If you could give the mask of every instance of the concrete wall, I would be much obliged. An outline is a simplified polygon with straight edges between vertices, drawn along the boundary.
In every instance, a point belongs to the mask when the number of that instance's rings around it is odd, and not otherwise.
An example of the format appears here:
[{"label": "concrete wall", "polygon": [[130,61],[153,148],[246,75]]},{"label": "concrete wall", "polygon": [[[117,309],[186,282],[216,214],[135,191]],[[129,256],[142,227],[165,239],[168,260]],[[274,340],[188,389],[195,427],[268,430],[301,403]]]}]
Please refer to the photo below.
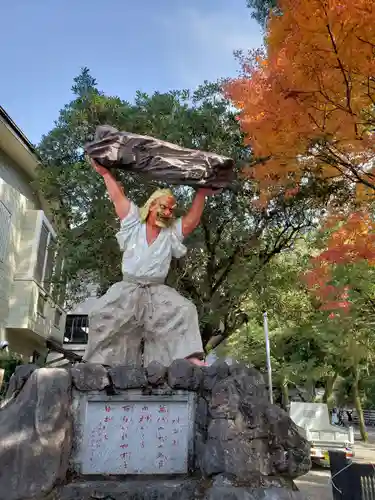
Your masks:
[{"label": "concrete wall", "polygon": [[[52,335],[60,340],[63,336],[65,313],[61,309],[60,329],[55,327],[54,323],[56,306],[47,295],[44,317],[38,315],[38,300],[39,292],[44,292],[41,284],[36,282],[33,277],[39,242],[40,231],[43,215],[39,202],[29,178],[23,172],[19,166],[0,150],[0,208],[3,212],[2,218],[0,212],[0,241],[3,254],[0,258],[0,340],[8,340],[10,348],[26,356],[32,355],[33,350],[38,347],[43,339],[48,335]],[[9,214],[9,223],[3,214]]]}]

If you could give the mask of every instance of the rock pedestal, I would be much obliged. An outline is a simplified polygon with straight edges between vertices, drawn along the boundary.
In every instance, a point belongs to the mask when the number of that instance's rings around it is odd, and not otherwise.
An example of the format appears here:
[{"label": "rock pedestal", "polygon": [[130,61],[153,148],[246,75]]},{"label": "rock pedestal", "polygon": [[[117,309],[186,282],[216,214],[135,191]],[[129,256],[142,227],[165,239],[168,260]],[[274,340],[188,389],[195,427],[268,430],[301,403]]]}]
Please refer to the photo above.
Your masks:
[{"label": "rock pedestal", "polygon": [[294,485],[292,480],[310,470],[310,451],[308,442],[299,434],[296,426],[282,409],[268,402],[266,386],[260,373],[253,368],[217,362],[209,367],[199,368],[184,360],[175,360],[168,369],[153,362],[146,369],[121,365],[108,370],[104,366],[80,363],[68,369],[56,368],[39,369],[20,367],[12,382],[17,391],[0,408],[0,500],[33,500],[138,499],[200,499],[297,500],[303,498]]}]

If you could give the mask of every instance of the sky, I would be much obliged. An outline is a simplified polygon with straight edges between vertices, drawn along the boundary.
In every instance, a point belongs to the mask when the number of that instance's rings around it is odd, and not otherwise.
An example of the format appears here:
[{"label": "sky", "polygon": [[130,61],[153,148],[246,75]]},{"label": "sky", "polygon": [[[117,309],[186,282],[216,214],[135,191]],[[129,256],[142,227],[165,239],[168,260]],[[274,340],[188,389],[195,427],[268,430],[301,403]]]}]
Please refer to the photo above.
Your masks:
[{"label": "sky", "polygon": [[37,144],[42,136],[52,128],[60,109],[72,99],[71,85],[83,66],[87,66],[98,82],[98,88],[108,94],[132,101],[137,90],[148,92],[196,87],[205,80],[213,81],[219,78],[236,75],[239,67],[233,55],[234,50],[256,48],[262,44],[261,30],[252,18],[244,0],[112,0],[108,3],[102,0],[15,0],[4,2],[1,8],[0,53],[1,66],[0,89],[0,103],[33,144]]}]

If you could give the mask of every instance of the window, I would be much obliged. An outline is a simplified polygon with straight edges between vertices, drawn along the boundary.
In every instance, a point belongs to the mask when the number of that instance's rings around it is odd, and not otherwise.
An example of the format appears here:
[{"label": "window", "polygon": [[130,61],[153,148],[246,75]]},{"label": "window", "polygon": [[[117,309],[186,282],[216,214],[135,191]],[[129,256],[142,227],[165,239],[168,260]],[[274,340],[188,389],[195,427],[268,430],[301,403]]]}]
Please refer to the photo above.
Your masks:
[{"label": "window", "polygon": [[45,317],[45,313],[46,297],[44,294],[40,293],[38,295],[37,307],[37,311],[38,315],[44,318]]},{"label": "window", "polygon": [[42,283],[43,279],[45,263],[46,259],[47,249],[49,237],[49,231],[46,225],[43,223],[41,228],[41,232],[40,236],[37,256],[37,260],[35,270],[35,279],[40,283]]},{"label": "window", "polygon": [[55,241],[47,225],[43,222],[42,224],[38,248],[37,255],[37,261],[35,267],[34,276],[37,282],[43,285],[43,288],[48,292],[50,292],[54,267],[55,255]]},{"label": "window", "polygon": [[4,204],[4,203],[0,201],[0,262],[3,262],[5,260],[8,248],[9,239],[10,233],[11,213]]},{"label": "window", "polygon": [[63,275],[64,263],[63,259],[61,255],[57,254],[56,256],[54,270],[53,272],[54,280],[52,292],[52,297],[55,303],[62,307],[63,307],[65,301],[66,287]]},{"label": "window", "polygon": [[86,344],[88,340],[88,330],[89,324],[87,315],[67,315],[66,320],[65,332],[64,337],[64,342],[68,343],[77,344]]},{"label": "window", "polygon": [[62,312],[58,309],[56,307],[55,311],[54,320],[54,325],[56,328],[60,328],[60,324],[62,315]]}]

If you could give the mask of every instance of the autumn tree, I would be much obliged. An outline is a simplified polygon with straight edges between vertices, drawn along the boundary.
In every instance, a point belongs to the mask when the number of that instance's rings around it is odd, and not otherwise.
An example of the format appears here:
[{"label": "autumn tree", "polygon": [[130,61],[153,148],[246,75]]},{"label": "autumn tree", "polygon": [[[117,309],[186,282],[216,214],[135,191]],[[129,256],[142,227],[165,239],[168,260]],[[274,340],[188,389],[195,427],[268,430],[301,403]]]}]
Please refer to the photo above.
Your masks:
[{"label": "autumn tree", "polygon": [[[332,406],[335,400],[334,391],[336,380],[345,380],[348,396],[346,404],[355,406],[359,418],[362,437],[367,439],[362,410],[364,381],[371,379],[375,352],[373,329],[375,322],[375,312],[373,300],[375,289],[375,268],[365,266],[367,261],[347,256],[338,264],[334,254],[331,262],[327,249],[330,238],[335,237],[339,231],[336,227],[324,231],[328,234],[312,233],[301,243],[296,244],[291,251],[282,253],[273,259],[268,266],[260,270],[242,307],[248,314],[249,322],[236,331],[227,342],[225,354],[251,363],[264,372],[266,371],[266,358],[264,334],[262,322],[262,311],[268,310],[271,358],[274,387],[280,388],[285,406],[289,400],[288,388],[304,387],[304,394],[313,400],[315,387],[319,386],[325,389],[323,400]],[[329,278],[319,273],[320,263],[328,260],[331,271]],[[336,293],[331,297],[335,286],[340,290],[350,287],[344,298],[336,299]],[[343,237],[343,246],[351,244]],[[356,253],[358,249],[356,242],[352,243]],[[363,232],[359,237],[366,238]]]},{"label": "autumn tree", "polygon": [[[364,366],[362,354],[355,360],[351,353],[360,351],[360,339],[356,344],[359,348],[355,351],[349,341],[355,337],[365,338],[369,329],[374,294],[367,278],[373,275],[374,254],[373,223],[373,206],[375,191],[374,109],[375,89],[374,73],[375,67],[375,4],[369,0],[344,1],[324,0],[280,0],[277,4],[279,11],[270,15],[267,23],[266,48],[242,57],[243,77],[228,83],[225,90],[240,112],[239,119],[248,144],[253,151],[255,161],[247,170],[248,175],[258,183],[260,203],[266,205],[275,193],[283,192],[285,196],[296,196],[300,189],[314,179],[338,189],[327,208],[329,237],[320,236],[321,240],[316,251],[318,255],[313,261],[309,285],[316,291],[315,298],[321,302],[316,318],[330,319],[338,329],[340,324],[347,346],[342,355],[351,365],[353,379],[358,381],[359,367]],[[332,353],[339,353],[336,345]]]},{"label": "autumn tree", "polygon": [[283,15],[271,14],[267,25],[266,48],[242,57],[243,76],[226,85],[226,92],[240,112],[239,119],[248,144],[256,157],[262,159],[262,163],[248,171],[259,184],[264,201],[279,189],[288,188],[292,194],[311,177],[320,178],[329,183],[344,183],[347,189],[356,191],[357,199],[368,201],[375,197],[375,146],[374,137],[375,115],[374,111],[375,95],[375,3],[371,0],[279,0],[278,5]]},{"label": "autumn tree", "polygon": [[322,310],[333,312],[339,310],[354,314],[353,305],[361,314],[368,315],[375,312],[375,297],[372,285],[375,269],[375,222],[368,213],[353,212],[344,222],[340,217],[330,217],[324,226],[320,234],[319,245],[324,248],[310,261],[311,269],[305,274],[305,279],[310,289],[320,301]]},{"label": "autumn tree", "polygon": [[316,328],[326,331],[326,335],[332,334],[330,342],[335,344],[336,361],[341,375],[351,380],[353,399],[359,418],[362,437],[366,439],[360,392],[360,380],[371,372],[368,368],[372,365],[375,353],[375,345],[373,335],[373,329],[375,322],[375,223],[368,213],[353,212],[345,221],[340,217],[330,217],[318,235],[316,255],[310,260],[309,269],[304,274],[305,283],[318,304],[319,313],[314,321]]},{"label": "autumn tree", "polygon": [[[40,185],[46,197],[55,202],[55,217],[61,222],[60,235],[60,246],[65,258],[64,278],[69,284],[69,303],[76,302],[85,296],[87,280],[98,285],[98,295],[102,294],[115,282],[121,279],[120,256],[114,235],[119,225],[106,195],[103,183],[84,158],[82,147],[92,137],[97,125],[107,123],[131,132],[150,135],[188,147],[214,151],[235,158],[237,171],[250,160],[250,151],[244,144],[236,115],[221,94],[219,84],[205,84],[192,93],[186,90],[149,95],[138,92],[132,104],[100,91],[89,70],[85,69],[75,80],[73,88],[74,98],[60,113],[55,127],[42,140],[38,148],[46,166],[40,173]],[[271,208],[258,207],[249,203],[253,196],[253,183],[240,177],[234,191],[227,191],[209,200],[201,225],[187,241],[189,251],[185,260],[174,262],[168,281],[182,293],[192,299],[197,306],[204,344],[210,341],[211,347],[228,336],[245,322],[247,317],[240,305],[258,271],[283,249],[288,248],[301,231],[305,231],[314,224],[314,217],[320,208],[320,202],[303,194],[287,200],[275,197]],[[128,194],[137,203],[143,202],[156,185],[139,177],[116,171],[117,179],[123,183]],[[174,188],[182,208],[190,203],[193,190]]]}]

